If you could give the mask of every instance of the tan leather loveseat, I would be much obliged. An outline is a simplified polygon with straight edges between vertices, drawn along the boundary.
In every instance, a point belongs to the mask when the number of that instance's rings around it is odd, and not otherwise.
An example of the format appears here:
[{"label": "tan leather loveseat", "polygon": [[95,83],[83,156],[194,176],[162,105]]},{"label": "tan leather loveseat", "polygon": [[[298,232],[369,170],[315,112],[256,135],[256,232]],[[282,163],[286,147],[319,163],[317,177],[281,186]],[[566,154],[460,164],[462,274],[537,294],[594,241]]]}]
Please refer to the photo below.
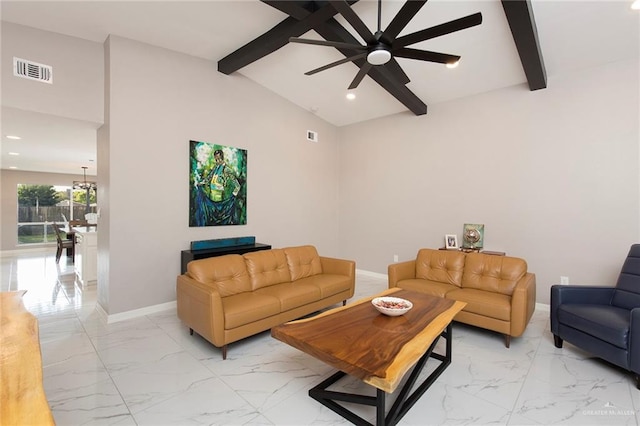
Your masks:
[{"label": "tan leather loveseat", "polygon": [[418,291],[445,298],[466,302],[465,308],[454,317],[456,321],[495,331],[504,334],[506,347],[510,346],[510,338],[520,336],[524,331],[535,309],[536,289],[535,274],[527,272],[527,263],[520,258],[453,251],[420,249],[415,260],[388,265],[389,288],[396,287]]},{"label": "tan leather loveseat", "polygon": [[306,315],[340,302],[346,303],[346,299],[353,297],[355,285],[355,262],[319,256],[314,246],[302,246],[253,252],[242,255],[236,254],[190,261],[187,266],[187,273],[177,277],[177,306],[178,316],[190,329],[191,333],[196,332],[217,347],[222,348],[222,355],[225,360],[228,344],[269,329],[274,326]]}]

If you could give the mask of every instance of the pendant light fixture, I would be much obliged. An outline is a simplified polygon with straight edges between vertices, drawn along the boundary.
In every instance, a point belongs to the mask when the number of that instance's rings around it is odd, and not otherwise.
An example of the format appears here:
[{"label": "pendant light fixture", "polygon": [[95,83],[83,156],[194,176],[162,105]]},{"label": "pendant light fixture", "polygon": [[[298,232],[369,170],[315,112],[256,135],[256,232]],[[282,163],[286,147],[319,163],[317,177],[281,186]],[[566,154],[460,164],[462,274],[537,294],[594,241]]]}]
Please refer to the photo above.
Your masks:
[{"label": "pendant light fixture", "polygon": [[73,188],[75,189],[88,190],[93,189],[94,191],[97,187],[97,186],[96,182],[88,182],[86,178],[86,172],[87,166],[82,166],[84,180],[82,181],[74,181],[73,184]]}]

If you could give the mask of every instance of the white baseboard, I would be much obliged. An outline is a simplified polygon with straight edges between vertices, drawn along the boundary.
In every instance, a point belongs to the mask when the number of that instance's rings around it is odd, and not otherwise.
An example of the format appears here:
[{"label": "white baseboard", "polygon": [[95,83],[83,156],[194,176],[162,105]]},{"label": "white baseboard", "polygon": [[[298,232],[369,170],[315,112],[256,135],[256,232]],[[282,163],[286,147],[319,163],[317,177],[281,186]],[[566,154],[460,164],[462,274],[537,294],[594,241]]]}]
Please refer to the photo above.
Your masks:
[{"label": "white baseboard", "polygon": [[359,269],[356,269],[356,274],[358,274],[375,278],[378,278],[387,280],[388,278],[387,274],[378,273]]},{"label": "white baseboard", "polygon": [[110,315],[106,313],[100,304],[96,304],[96,309],[104,322],[108,324],[136,318],[155,313],[177,308],[177,301],[172,301],[164,303],[133,310]]},{"label": "white baseboard", "polygon": [[[111,315],[107,314],[100,304],[96,304],[96,310],[104,322],[109,324],[135,318],[172,309],[177,309],[177,301],[172,301],[164,303],[133,310]],[[388,279],[387,274],[378,273],[364,270],[357,269],[356,274],[382,279]],[[550,312],[550,307],[548,304],[536,303],[536,310],[546,312]]]},{"label": "white baseboard", "polygon": [[536,303],[536,307],[535,305],[536,310],[542,311],[545,312],[550,312],[550,305],[548,304],[540,303]]}]

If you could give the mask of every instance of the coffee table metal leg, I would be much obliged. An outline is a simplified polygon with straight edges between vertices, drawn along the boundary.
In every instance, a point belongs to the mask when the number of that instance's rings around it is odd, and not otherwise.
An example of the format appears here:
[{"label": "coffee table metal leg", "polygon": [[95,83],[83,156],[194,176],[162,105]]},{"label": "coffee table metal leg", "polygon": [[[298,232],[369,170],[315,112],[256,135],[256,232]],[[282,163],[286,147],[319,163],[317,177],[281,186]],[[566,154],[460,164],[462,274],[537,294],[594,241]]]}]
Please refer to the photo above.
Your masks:
[{"label": "coffee table metal leg", "polygon": [[[313,388],[308,391],[310,396],[346,419],[357,425],[371,425],[366,420],[334,401],[340,401],[372,406],[376,407],[379,412],[378,398],[362,395],[331,391],[325,390],[347,374],[343,372],[339,371],[334,374]],[[381,409],[384,420],[384,404]],[[378,392],[385,392],[378,390]]]},{"label": "coffee table metal leg", "polygon": [[[416,364],[406,382],[400,391],[396,400],[386,416],[385,412],[386,392],[376,388],[376,397],[332,391],[326,389],[347,374],[340,370],[316,386],[309,390],[309,395],[316,400],[351,422],[357,425],[372,425],[369,422],[336,402],[341,401],[376,407],[376,426],[388,426],[397,424],[401,419],[451,363],[451,331],[452,327],[450,323],[446,329],[431,345],[427,351]],[[422,382],[414,392],[410,393],[429,358],[433,358],[441,361],[440,365]],[[446,351],[444,355],[432,353],[440,337],[446,338]]]}]

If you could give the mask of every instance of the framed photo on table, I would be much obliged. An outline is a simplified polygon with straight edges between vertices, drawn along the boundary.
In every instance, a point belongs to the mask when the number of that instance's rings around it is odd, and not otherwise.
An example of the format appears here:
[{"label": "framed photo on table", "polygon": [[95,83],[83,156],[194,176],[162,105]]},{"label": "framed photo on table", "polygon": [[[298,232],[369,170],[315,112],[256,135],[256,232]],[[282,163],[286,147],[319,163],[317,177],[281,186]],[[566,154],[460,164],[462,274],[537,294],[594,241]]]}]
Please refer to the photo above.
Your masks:
[{"label": "framed photo on table", "polygon": [[449,250],[458,250],[459,248],[458,244],[457,235],[453,234],[448,234],[446,235],[445,236],[445,248]]}]

